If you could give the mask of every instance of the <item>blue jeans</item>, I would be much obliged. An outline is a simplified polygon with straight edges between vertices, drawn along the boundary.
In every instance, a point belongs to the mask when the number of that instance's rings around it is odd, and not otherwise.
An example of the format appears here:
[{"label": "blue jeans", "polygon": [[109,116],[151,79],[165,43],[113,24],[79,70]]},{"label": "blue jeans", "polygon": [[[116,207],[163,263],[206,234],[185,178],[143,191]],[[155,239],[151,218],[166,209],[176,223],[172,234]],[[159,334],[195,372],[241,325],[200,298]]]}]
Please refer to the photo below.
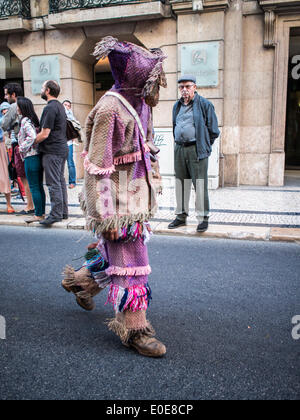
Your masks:
[{"label": "blue jeans", "polygon": [[73,145],[69,145],[69,150],[67,162],[69,174],[69,184],[73,184],[76,185],[76,170],[74,161],[73,156]]},{"label": "blue jeans", "polygon": [[46,198],[44,189],[43,184],[43,171],[41,163],[41,159],[39,155],[31,156],[26,158],[24,163],[25,169],[26,177],[28,181],[34,204],[35,208],[35,215],[39,217],[43,216],[45,214]]}]

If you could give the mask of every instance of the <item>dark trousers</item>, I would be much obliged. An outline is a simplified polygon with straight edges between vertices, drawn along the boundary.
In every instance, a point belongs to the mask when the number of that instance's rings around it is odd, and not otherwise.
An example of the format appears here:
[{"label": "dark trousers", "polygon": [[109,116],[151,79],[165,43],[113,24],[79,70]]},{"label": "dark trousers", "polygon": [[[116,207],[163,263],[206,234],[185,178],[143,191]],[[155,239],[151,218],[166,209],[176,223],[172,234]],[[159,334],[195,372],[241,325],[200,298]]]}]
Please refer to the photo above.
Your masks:
[{"label": "dark trousers", "polygon": [[50,199],[51,205],[51,209],[50,216],[57,219],[62,219],[63,217],[68,215],[68,200],[66,183],[64,175],[65,165],[67,158],[67,153],[65,157],[60,157],[55,155],[47,154],[43,154],[42,159],[42,164],[45,172],[46,184],[49,190]]},{"label": "dark trousers", "polygon": [[43,184],[43,170],[40,155],[31,156],[26,158],[24,162],[26,177],[28,181],[34,204],[35,208],[35,215],[39,217],[43,216],[45,214],[45,210],[46,198],[44,189]]},{"label": "dark trousers", "polygon": [[205,217],[209,217],[210,208],[208,190],[208,158],[199,161],[197,156],[196,145],[186,147],[175,144],[175,164],[176,186],[176,198],[177,204],[176,215],[179,220],[185,221],[189,213],[189,205],[192,183],[194,187],[196,196],[196,201],[195,205],[198,222],[202,222]]}]

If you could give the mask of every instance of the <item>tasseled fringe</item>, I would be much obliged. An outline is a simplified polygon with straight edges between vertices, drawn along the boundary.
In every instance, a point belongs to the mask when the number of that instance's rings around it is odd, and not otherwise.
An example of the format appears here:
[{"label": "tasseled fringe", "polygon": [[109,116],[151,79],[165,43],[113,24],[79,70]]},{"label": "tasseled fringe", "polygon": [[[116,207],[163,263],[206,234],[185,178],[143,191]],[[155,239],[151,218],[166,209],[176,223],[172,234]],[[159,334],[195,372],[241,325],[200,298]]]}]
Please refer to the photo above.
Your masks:
[{"label": "tasseled fringe", "polygon": [[118,319],[112,318],[114,319],[107,320],[107,325],[110,331],[114,332],[120,338],[123,343],[128,343],[129,340],[131,336],[131,331],[126,328],[122,323],[117,320]]},{"label": "tasseled fringe", "polygon": [[[87,216],[86,222],[86,226],[87,230],[91,231],[97,235],[112,229],[122,229],[125,227],[131,226],[137,222],[141,223],[148,222],[154,215],[153,211],[145,213],[139,213],[134,215],[130,215],[122,216],[117,215],[101,220],[96,219],[89,216]],[[81,196],[80,204],[83,211],[87,210],[86,209],[85,199]]]},{"label": "tasseled fringe", "polygon": [[[84,167],[87,171],[88,173],[96,175],[105,175],[113,173],[115,170],[115,166],[123,164],[133,163],[142,160],[142,152],[140,151],[123,155],[122,156],[118,156],[114,158],[114,165],[110,168],[101,168],[91,163],[87,156],[89,152],[85,151],[81,153],[81,158],[85,159],[84,160]],[[146,143],[143,145],[144,149],[145,153],[151,152],[149,147]]]},{"label": "tasseled fringe", "polygon": [[142,160],[142,152],[140,151],[137,152],[128,154],[121,156],[115,157],[114,160],[114,165],[118,165],[130,163],[136,162]]},{"label": "tasseled fringe", "polygon": [[111,175],[114,171],[115,173],[115,167],[114,165],[108,168],[101,168],[98,166],[94,164],[89,160],[88,156],[86,156],[84,162],[84,167],[87,172],[91,175]]},{"label": "tasseled fringe", "polygon": [[117,313],[122,312],[128,309],[133,312],[141,310],[147,310],[152,296],[151,290],[148,284],[145,286],[133,286],[125,289],[120,286],[116,285],[111,285],[106,304],[110,303],[113,304],[114,308]]},{"label": "tasseled fringe", "polygon": [[93,277],[96,283],[98,284],[99,288],[103,289],[107,287],[111,282],[111,278],[104,272],[106,271],[102,271],[98,273],[93,273]]},{"label": "tasseled fringe", "polygon": [[143,89],[143,95],[144,97],[149,96],[153,88],[157,82],[163,87],[167,87],[167,83],[165,75],[163,71],[162,65],[162,61],[159,61],[155,66],[151,72],[147,81],[146,81],[145,85]]},{"label": "tasseled fringe", "polygon": [[120,322],[115,318],[112,319],[108,319],[107,321],[107,325],[110,331],[114,332],[121,340],[123,344],[127,344],[130,340],[130,339],[134,337],[138,334],[141,334],[146,335],[152,337],[155,335],[155,331],[149,321],[147,327],[137,330],[131,330],[126,328],[124,324]]},{"label": "tasseled fringe", "polygon": [[123,241],[124,242],[131,241],[135,241],[139,239],[143,240],[144,244],[149,242],[150,238],[153,233],[150,224],[146,222],[142,223],[136,222],[131,226],[125,227],[120,230],[119,231],[119,240]]},{"label": "tasseled fringe", "polygon": [[100,270],[103,269],[106,263],[106,262],[103,257],[99,254],[98,254],[93,257],[85,262],[84,265],[87,268],[92,271],[95,269],[98,271],[102,271]]},{"label": "tasseled fringe", "polygon": [[75,271],[73,267],[68,265],[67,265],[64,270],[62,274],[64,277],[65,283],[67,287],[77,286],[78,278],[75,277]]},{"label": "tasseled fringe", "polygon": [[71,266],[66,266],[63,273],[64,278],[64,282],[67,287],[79,286],[84,290],[75,294],[81,298],[90,298],[95,296],[103,290],[93,278],[88,270],[84,267],[77,271]]},{"label": "tasseled fringe", "polygon": [[123,276],[143,276],[150,275],[151,273],[151,268],[148,264],[148,266],[136,267],[128,267],[122,268],[124,267],[111,266],[106,270],[106,274],[110,276],[112,275]]},{"label": "tasseled fringe", "polygon": [[113,51],[115,46],[118,42],[118,40],[117,39],[110,36],[106,36],[108,37],[103,38],[100,42],[96,44],[95,51],[94,49],[93,55],[99,60],[107,57],[111,51]]}]

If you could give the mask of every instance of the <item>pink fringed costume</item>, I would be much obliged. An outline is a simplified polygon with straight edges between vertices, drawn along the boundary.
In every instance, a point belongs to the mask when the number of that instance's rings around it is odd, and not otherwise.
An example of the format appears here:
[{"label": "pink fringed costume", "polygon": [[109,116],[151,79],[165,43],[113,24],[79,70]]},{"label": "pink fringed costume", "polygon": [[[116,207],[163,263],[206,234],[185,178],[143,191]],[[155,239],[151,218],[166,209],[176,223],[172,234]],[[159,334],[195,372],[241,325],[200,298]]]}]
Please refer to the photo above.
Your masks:
[{"label": "pink fringed costume", "polygon": [[[148,283],[148,277],[151,272],[146,243],[152,233],[148,221],[154,214],[156,209],[155,187],[153,183],[149,149],[147,142],[153,141],[151,109],[146,103],[148,98],[159,90],[159,85],[166,87],[162,64],[165,57],[159,49],[149,51],[130,43],[120,42],[111,37],[107,37],[97,44],[94,54],[98,59],[108,56],[115,84],[111,90],[101,98],[89,115],[86,124],[86,141],[83,154],[85,173],[85,183],[80,198],[81,206],[85,214],[87,228],[99,238],[98,249],[109,265],[105,272],[110,281],[107,303],[113,304],[116,316],[109,323],[109,328],[117,334],[125,345],[130,345],[146,356],[160,356],[166,352],[164,346],[154,338],[154,331],[145,316],[151,297],[151,290]],[[117,229],[119,241],[106,241],[104,237],[106,232]],[[142,348],[145,339],[152,349]]]}]

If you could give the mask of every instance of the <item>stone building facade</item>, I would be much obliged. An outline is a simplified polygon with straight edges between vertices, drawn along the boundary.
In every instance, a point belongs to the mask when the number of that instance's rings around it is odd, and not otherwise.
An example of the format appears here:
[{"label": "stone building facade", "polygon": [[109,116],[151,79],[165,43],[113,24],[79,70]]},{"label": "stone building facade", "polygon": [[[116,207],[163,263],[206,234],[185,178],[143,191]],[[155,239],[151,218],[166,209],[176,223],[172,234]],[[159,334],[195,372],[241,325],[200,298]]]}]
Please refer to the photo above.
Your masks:
[{"label": "stone building facade", "polygon": [[[63,0],[0,0],[0,85],[1,95],[5,81],[21,81],[24,85],[25,95],[32,99],[39,114],[45,104],[39,94],[39,87],[45,79],[56,78],[62,86],[61,99],[72,100],[74,113],[83,125],[87,115],[97,100],[112,84],[108,62],[96,63],[91,55],[96,42],[108,35],[149,47],[161,47],[168,56],[165,65],[168,81],[168,89],[162,89],[160,105],[154,110],[155,139],[162,149],[161,168],[165,175],[173,175],[172,106],[178,97],[177,78],[183,72],[187,71],[196,73],[199,93],[213,102],[218,116],[221,133],[220,139],[216,142],[210,164],[210,187],[248,185],[283,186],[286,168],[300,169],[300,86],[300,1],[296,0]],[[77,162],[78,176],[83,176],[78,150]]]}]

